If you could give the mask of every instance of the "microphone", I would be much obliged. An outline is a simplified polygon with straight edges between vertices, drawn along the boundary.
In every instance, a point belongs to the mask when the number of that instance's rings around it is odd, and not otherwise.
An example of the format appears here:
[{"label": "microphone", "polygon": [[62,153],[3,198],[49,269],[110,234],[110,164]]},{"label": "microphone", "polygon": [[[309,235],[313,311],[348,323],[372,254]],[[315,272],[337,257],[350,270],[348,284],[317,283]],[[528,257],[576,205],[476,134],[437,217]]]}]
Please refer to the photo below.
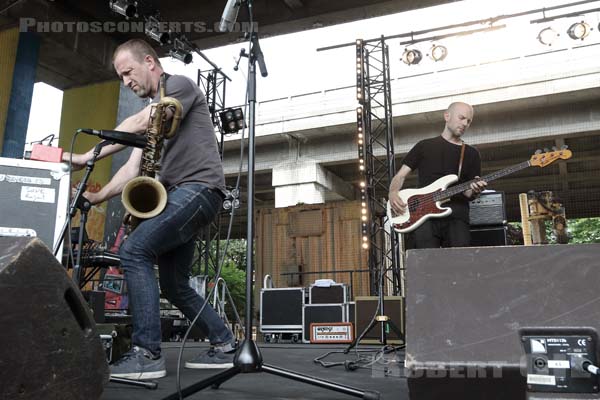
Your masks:
[{"label": "microphone", "polygon": [[230,32],[233,30],[235,22],[236,22],[241,3],[241,0],[228,0],[224,9],[219,27],[219,32]]},{"label": "microphone", "polygon": [[79,129],[76,131],[97,136],[108,141],[134,147],[143,148],[147,145],[147,138],[143,135],[138,135],[125,132],[110,130]]}]

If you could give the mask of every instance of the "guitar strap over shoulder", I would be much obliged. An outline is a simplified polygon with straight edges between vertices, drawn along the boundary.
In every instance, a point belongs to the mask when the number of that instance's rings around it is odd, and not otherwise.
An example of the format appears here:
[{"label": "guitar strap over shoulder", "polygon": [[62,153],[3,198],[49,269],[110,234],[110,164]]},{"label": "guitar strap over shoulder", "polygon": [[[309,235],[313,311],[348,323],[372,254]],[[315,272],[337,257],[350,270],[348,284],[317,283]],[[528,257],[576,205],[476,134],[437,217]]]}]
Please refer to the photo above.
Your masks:
[{"label": "guitar strap over shoulder", "polygon": [[461,148],[461,152],[458,169],[458,178],[460,179],[463,162],[465,149],[466,146],[464,142],[463,141]]}]

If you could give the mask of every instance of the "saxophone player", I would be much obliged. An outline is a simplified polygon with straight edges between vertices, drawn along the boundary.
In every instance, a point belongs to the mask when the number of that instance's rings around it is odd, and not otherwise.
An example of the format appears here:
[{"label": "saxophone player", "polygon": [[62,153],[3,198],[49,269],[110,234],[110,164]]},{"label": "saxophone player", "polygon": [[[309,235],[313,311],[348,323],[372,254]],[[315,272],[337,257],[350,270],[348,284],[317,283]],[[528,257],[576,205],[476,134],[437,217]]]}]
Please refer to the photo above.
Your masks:
[{"label": "saxophone player", "polygon": [[[166,375],[165,359],[161,352],[161,333],[159,307],[159,288],[155,278],[154,265],[158,263],[160,288],[167,299],[182,311],[192,321],[205,302],[189,285],[188,280],[194,252],[194,236],[201,228],[212,221],[222,206],[225,186],[224,176],[213,127],[205,96],[191,79],[183,76],[166,76],[165,94],[181,102],[181,122],[174,136],[165,140],[160,161],[161,167],[157,177],[167,190],[167,203],[162,212],[156,216],[142,220],[121,247],[119,253],[129,292],[130,310],[133,324],[132,347],[125,355],[111,365],[111,376],[136,379],[155,379]],[[160,101],[162,67],[156,53],[146,41],[134,39],[120,45],[113,54],[113,67],[123,83],[141,98],[152,98],[154,103]],[[232,366],[235,343],[232,333],[211,306],[207,303],[197,323],[210,340],[211,348],[185,363],[187,368],[227,368]],[[140,174],[143,150],[134,148],[129,159],[104,187],[97,193],[86,192],[84,196],[94,205],[120,194],[126,183]],[[114,129],[137,134],[145,134],[152,111],[152,104],[126,119]],[[91,150],[84,154],[73,154],[74,168],[82,168],[93,155]],[[114,144],[103,148],[98,158],[103,158],[123,149],[124,145]],[[167,119],[172,118],[172,111],[166,111]],[[65,153],[62,160],[68,160],[70,155]]]}]

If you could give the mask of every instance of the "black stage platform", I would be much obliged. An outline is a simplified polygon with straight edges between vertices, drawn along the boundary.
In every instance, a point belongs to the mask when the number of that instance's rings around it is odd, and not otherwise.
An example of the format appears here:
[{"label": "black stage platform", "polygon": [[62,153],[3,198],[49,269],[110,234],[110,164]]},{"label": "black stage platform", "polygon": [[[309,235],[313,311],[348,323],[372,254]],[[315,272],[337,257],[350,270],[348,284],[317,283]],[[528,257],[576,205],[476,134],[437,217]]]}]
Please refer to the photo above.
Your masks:
[{"label": "black stage platform", "polygon": [[[313,362],[314,358],[318,357],[330,351],[343,350],[346,346],[295,344],[265,344],[259,343],[265,364],[273,365],[305,374],[366,390],[376,390],[380,392],[381,399],[408,400],[408,391],[403,369],[395,360],[404,361],[404,351],[388,354],[371,366],[351,371],[346,370],[343,365],[326,368]],[[284,399],[288,400],[303,399],[353,399],[354,397],[265,373],[250,373],[237,375],[217,389],[208,388],[189,397],[187,399],[235,400]],[[156,380],[159,386],[157,390],[150,390],[111,382],[105,388],[101,400],[138,400],[161,399],[176,392],[176,366],[180,343],[163,343],[163,353],[167,359],[167,376]],[[215,374],[223,370],[192,370],[181,367],[181,384],[183,388]],[[187,342],[182,362],[208,347],[206,343]],[[362,358],[375,357],[382,346],[362,346],[358,347]],[[323,361],[333,362],[356,359],[356,354],[352,351],[348,354],[332,354]],[[383,370],[387,367],[387,375]]]}]

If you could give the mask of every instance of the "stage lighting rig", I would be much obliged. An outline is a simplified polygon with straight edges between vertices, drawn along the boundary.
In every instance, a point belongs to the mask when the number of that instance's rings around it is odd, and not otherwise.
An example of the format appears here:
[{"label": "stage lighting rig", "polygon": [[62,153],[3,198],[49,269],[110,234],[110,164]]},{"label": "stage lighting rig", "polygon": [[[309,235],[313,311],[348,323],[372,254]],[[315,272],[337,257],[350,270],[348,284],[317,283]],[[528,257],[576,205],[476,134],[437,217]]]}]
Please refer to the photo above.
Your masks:
[{"label": "stage lighting rig", "polygon": [[433,44],[429,52],[429,56],[432,60],[436,62],[441,61],[445,59],[448,53],[448,51],[446,47],[441,45],[437,45]]},{"label": "stage lighting rig", "polygon": [[567,31],[569,36],[574,40],[584,40],[590,33],[591,29],[590,25],[583,21],[572,24]]},{"label": "stage lighting rig", "polygon": [[114,12],[123,16],[127,19],[132,18],[138,18],[137,8],[137,4],[138,5],[137,1],[125,0],[110,0],[109,5],[110,9]]},{"label": "stage lighting rig", "polygon": [[227,192],[226,198],[223,202],[223,208],[224,210],[237,209],[240,207],[240,201],[239,199],[240,193],[238,189],[233,189],[233,190]]},{"label": "stage lighting rig", "polygon": [[541,30],[538,35],[537,38],[540,43],[547,46],[551,46],[560,35],[560,34],[550,27],[548,27]]},{"label": "stage lighting rig", "polygon": [[229,108],[219,113],[219,115],[224,132],[229,134],[236,133],[241,129],[242,129],[246,126],[244,117],[243,112],[241,108],[234,108],[236,109]]},{"label": "stage lighting rig", "polygon": [[193,61],[193,56],[190,51],[187,50],[185,45],[180,39],[175,39],[173,47],[169,53],[170,56],[182,62],[187,65]]},{"label": "stage lighting rig", "polygon": [[422,59],[422,54],[419,50],[406,48],[401,58],[404,63],[408,65],[415,65],[419,63]]},{"label": "stage lighting rig", "polygon": [[151,39],[161,44],[161,45],[165,45],[171,43],[171,36],[172,36],[170,31],[163,32],[160,28],[161,28],[159,20],[155,17],[151,16],[147,18],[145,26],[145,34]]}]

